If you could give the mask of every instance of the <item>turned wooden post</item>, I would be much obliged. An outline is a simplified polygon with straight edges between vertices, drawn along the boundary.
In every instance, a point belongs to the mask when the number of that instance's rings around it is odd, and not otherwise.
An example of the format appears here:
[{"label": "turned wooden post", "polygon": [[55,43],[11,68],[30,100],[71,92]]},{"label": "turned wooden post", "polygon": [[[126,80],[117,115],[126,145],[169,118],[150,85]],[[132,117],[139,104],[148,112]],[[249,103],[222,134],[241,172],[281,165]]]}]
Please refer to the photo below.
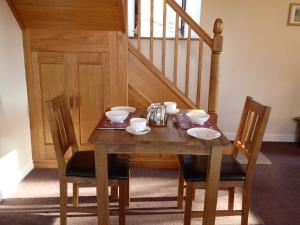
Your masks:
[{"label": "turned wooden post", "polygon": [[215,123],[217,123],[217,104],[218,100],[219,78],[219,61],[220,55],[222,51],[223,41],[223,36],[221,35],[223,30],[223,21],[219,18],[215,20],[213,30],[214,34],[212,48],[211,61],[210,76],[209,93],[208,108],[208,112]]}]

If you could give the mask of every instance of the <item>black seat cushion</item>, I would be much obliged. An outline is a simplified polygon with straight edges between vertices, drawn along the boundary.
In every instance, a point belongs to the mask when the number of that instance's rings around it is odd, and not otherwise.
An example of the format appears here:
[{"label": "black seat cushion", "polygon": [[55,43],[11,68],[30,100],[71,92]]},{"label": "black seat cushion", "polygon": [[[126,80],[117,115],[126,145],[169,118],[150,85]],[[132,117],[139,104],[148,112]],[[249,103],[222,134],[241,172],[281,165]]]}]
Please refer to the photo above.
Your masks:
[{"label": "black seat cushion", "polygon": [[[184,179],[189,182],[201,182],[206,181],[206,177],[208,161],[208,156],[183,155],[179,155],[180,165],[182,169],[184,178]],[[220,179],[222,181],[236,181],[245,180],[246,178],[246,174],[237,161],[232,156],[228,155],[223,155],[222,160]]]},{"label": "black seat cushion", "polygon": [[[95,178],[95,166],[94,151],[79,151],[74,154],[70,159],[67,164],[66,175],[69,176],[86,177]],[[108,154],[108,179],[128,179],[129,173],[130,159],[130,155],[112,154]]]}]

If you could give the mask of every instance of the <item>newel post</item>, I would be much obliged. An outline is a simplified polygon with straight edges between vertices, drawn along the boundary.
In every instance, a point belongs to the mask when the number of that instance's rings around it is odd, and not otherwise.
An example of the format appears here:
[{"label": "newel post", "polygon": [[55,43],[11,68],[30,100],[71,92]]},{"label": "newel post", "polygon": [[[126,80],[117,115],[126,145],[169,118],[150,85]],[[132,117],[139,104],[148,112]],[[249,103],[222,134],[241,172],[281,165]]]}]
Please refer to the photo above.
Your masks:
[{"label": "newel post", "polygon": [[223,30],[223,22],[221,19],[217,18],[214,23],[214,27],[213,30],[214,34],[212,42],[211,66],[210,71],[209,95],[208,106],[208,112],[211,116],[215,123],[216,121],[217,123],[217,106],[218,100],[219,78],[219,63],[220,55],[222,51],[223,42],[223,38],[222,34]]}]

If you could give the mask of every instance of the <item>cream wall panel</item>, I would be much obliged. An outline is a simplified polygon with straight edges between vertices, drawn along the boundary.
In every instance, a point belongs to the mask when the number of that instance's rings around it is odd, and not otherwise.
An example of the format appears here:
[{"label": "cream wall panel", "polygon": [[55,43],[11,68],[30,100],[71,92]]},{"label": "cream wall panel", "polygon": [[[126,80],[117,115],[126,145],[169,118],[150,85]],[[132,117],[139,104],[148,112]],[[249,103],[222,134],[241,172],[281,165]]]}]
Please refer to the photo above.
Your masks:
[{"label": "cream wall panel", "polygon": [[28,103],[26,85],[22,39],[22,33],[13,15],[7,5],[5,1],[0,1],[0,201],[2,197],[7,197],[14,189],[18,183],[32,168],[31,145],[28,109]]},{"label": "cream wall panel", "polygon": [[[219,123],[221,128],[233,136],[237,126],[246,95],[252,96],[256,99],[272,107],[271,116],[264,140],[293,141],[295,132],[296,125],[292,118],[300,115],[300,102],[299,98],[300,94],[299,88],[300,84],[300,27],[295,27],[287,26],[288,8],[290,0],[267,0],[263,1],[259,0],[248,1],[232,0],[228,1],[216,0],[202,0],[202,7],[201,24],[206,31],[212,32],[212,25],[215,18],[218,17],[222,18],[224,22],[224,48],[221,58],[221,62],[220,69],[221,73],[220,82],[219,115]],[[292,2],[300,2],[296,0]]]}]

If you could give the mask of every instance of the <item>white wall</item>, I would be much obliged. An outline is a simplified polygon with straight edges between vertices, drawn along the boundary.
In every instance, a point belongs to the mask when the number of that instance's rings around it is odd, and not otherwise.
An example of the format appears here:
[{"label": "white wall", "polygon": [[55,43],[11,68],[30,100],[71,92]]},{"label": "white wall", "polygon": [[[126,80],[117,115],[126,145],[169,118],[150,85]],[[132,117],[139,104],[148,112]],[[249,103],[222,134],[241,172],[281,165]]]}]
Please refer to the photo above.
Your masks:
[{"label": "white wall", "polygon": [[22,41],[22,33],[15,19],[5,1],[0,1],[0,200],[10,195],[20,180],[33,168],[31,152],[30,127],[29,123],[28,106],[25,75],[24,61]]},{"label": "white wall", "polygon": [[[300,27],[287,26],[288,8],[290,0],[253,0],[249,1],[241,0],[202,0],[202,6],[201,23],[205,30],[212,33],[212,25],[216,17],[222,18],[224,22],[224,50],[221,57],[222,58],[220,70],[221,72],[219,105],[220,125],[225,131],[232,135],[236,130],[244,101],[246,96],[249,95],[261,102],[270,105],[272,108],[271,116],[265,137],[266,140],[289,141],[293,141],[295,132],[296,125],[292,118],[300,115]],[[300,2],[299,0],[295,0],[292,2]]]}]

